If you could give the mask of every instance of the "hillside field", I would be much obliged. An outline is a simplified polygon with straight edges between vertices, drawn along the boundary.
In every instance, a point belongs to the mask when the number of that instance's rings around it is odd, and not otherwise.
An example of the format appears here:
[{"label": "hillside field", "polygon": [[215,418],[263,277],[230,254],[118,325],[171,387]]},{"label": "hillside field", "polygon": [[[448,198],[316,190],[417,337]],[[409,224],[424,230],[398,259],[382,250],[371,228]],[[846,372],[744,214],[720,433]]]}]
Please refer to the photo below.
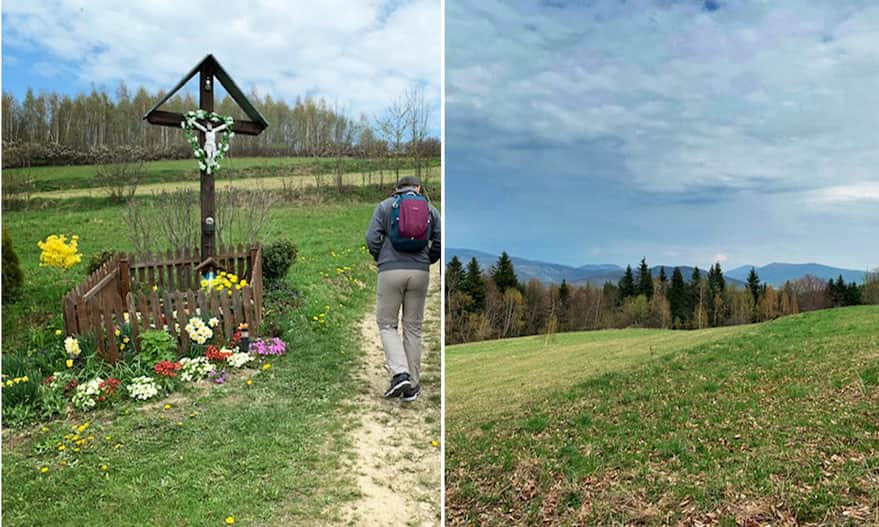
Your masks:
[{"label": "hillside field", "polygon": [[879,306],[861,306],[800,314],[766,323],[698,331],[614,330],[556,335],[548,344],[542,336],[451,346],[446,348],[447,518],[450,525],[604,525],[627,524],[666,525],[879,525]]}]

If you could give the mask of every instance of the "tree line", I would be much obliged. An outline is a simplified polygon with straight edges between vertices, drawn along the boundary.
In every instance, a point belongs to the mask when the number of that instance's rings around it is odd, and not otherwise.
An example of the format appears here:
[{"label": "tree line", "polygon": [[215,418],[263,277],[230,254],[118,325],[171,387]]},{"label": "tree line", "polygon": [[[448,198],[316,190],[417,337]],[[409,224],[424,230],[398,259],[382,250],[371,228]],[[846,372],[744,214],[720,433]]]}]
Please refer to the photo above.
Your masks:
[{"label": "tree line", "polygon": [[[180,130],[162,126],[152,126],[142,120],[144,114],[167,93],[163,91],[151,92],[140,86],[133,94],[122,81],[112,95],[103,89],[71,96],[54,92],[36,94],[29,88],[21,101],[5,90],[2,95],[2,132],[4,168],[53,164],[92,164],[109,149],[137,147],[147,159],[192,157]],[[431,110],[421,89],[413,88],[390,102],[382,114],[371,116],[362,113],[355,120],[337,105],[327,103],[323,98],[297,97],[293,105],[270,95],[261,96],[252,90],[248,98],[271,125],[257,137],[238,135],[231,145],[230,154],[241,156],[295,156],[328,157],[353,156],[384,161],[392,170],[400,157],[412,158],[418,172],[427,159],[440,156],[440,141],[430,135]],[[191,92],[177,93],[162,106],[164,110],[180,112],[198,108],[197,100]],[[227,95],[214,106],[218,114],[246,118],[231,97]]]},{"label": "tree line", "polygon": [[573,331],[634,327],[673,329],[694,329],[759,322],[806,311],[866,303],[879,304],[879,268],[867,274],[864,284],[846,283],[842,277],[827,282],[810,274],[777,288],[760,280],[756,270],[752,268],[744,288],[728,283],[718,262],[704,272],[695,266],[687,279],[679,267],[673,267],[670,277],[662,266],[656,276],[652,276],[645,257],[635,272],[629,265],[617,283],[607,282],[602,287],[589,284],[574,286],[566,283],[546,285],[534,278],[523,284],[518,280],[511,258],[504,251],[493,266],[484,271],[475,257],[465,266],[456,256],[451,259],[445,273],[446,324],[445,333],[447,343],[452,344],[490,339]]}]

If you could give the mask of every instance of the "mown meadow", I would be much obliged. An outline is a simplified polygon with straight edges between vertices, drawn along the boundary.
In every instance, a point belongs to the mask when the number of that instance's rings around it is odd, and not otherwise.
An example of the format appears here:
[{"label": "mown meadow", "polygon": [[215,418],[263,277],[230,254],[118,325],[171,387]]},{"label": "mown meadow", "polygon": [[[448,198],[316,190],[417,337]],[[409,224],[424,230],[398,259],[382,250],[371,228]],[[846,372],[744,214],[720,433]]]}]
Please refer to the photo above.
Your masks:
[{"label": "mown meadow", "polygon": [[542,336],[451,346],[446,351],[447,442],[446,452],[447,516],[450,525],[604,525],[627,524],[662,525],[879,525],[879,307],[859,306],[798,314],[763,323],[691,332],[635,329],[559,334],[548,340]]}]

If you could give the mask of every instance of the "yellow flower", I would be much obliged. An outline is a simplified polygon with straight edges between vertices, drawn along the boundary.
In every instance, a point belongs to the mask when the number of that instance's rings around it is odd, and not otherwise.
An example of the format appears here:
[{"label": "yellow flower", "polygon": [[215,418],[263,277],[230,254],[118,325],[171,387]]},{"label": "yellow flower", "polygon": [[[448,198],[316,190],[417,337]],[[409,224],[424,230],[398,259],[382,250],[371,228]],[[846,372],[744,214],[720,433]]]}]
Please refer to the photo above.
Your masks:
[{"label": "yellow flower", "polygon": [[73,360],[71,359],[67,359],[65,363],[67,368],[72,368],[73,366]]},{"label": "yellow flower", "polygon": [[[12,380],[7,380],[5,384],[6,384],[7,387],[11,387],[14,384]],[[73,361],[68,361],[71,362]]]},{"label": "yellow flower", "polygon": [[119,349],[122,350],[126,349],[125,348],[125,344],[123,343],[119,345]]},{"label": "yellow flower", "polygon": [[436,447],[440,446],[439,445],[439,442],[435,440],[434,439],[431,443],[431,446]]},{"label": "yellow flower", "polygon": [[118,449],[122,447],[122,444],[118,443],[113,446],[115,447],[113,448]]},{"label": "yellow flower", "polygon": [[104,464],[102,464],[100,468],[101,468],[102,471],[108,471],[108,465]]},{"label": "yellow flower", "polygon": [[170,410],[172,408],[171,404],[165,404],[164,406],[164,410]]},{"label": "yellow flower", "polygon": [[111,441],[112,437],[111,435],[107,435],[106,437],[105,435],[105,441]]},{"label": "yellow flower", "polygon": [[114,333],[115,333],[115,337],[116,335],[117,337],[121,335],[121,330],[117,328]]},{"label": "yellow flower", "polygon": [[152,287],[152,291],[158,291],[158,287],[157,285],[153,285]]},{"label": "yellow flower", "polygon": [[42,428],[41,426],[41,431],[43,432],[47,432],[50,430],[47,427],[43,426]]},{"label": "yellow flower", "polygon": [[72,449],[74,453],[78,453],[80,452],[80,448],[76,447]]},{"label": "yellow flower", "polygon": [[28,382],[28,376],[25,376],[21,378],[22,382]]},{"label": "yellow flower", "polygon": [[130,342],[130,338],[128,337],[124,337],[122,342],[126,344]]},{"label": "yellow flower", "polygon": [[248,285],[247,281],[242,279],[240,282],[240,284],[243,288],[244,287]]},{"label": "yellow flower", "polygon": [[226,524],[231,525],[235,523],[235,521],[233,517],[232,516],[228,516],[225,520],[225,522]]},{"label": "yellow flower", "polygon": [[61,336],[62,334],[62,330],[59,329],[55,331],[55,335],[57,336]]},{"label": "yellow flower", "polygon": [[58,446],[58,450],[60,451],[64,451],[66,449],[65,445],[62,444]]},{"label": "yellow flower", "polygon": [[68,244],[66,240],[66,235],[49,235],[45,241],[36,242],[41,251],[40,260],[40,267],[52,266],[66,270],[70,268],[81,261],[81,255],[78,251],[78,236],[73,236]]},{"label": "yellow flower", "polygon": [[89,422],[86,422],[81,425],[78,428],[79,433],[82,433],[89,428],[90,424]]},{"label": "yellow flower", "polygon": [[265,364],[262,367],[263,370],[267,370],[271,369],[272,365],[269,363]]},{"label": "yellow flower", "polygon": [[253,383],[252,379],[248,379],[246,382],[247,385],[252,385]]},{"label": "yellow flower", "polygon": [[68,463],[64,460],[62,460],[57,463],[62,466],[63,466],[67,464]]},{"label": "yellow flower", "polygon": [[40,470],[41,473],[47,473],[49,469],[48,468],[48,467],[43,466]]}]

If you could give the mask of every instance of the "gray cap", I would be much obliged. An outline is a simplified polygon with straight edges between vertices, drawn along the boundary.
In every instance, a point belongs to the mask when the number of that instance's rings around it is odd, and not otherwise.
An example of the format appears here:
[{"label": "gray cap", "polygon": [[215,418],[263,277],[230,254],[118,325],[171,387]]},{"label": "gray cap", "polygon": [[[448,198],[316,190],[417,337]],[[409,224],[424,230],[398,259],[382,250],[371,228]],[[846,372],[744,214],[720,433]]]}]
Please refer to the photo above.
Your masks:
[{"label": "gray cap", "polygon": [[406,187],[416,187],[421,185],[420,179],[416,176],[405,176],[400,178],[396,185],[395,189],[400,189]]}]

